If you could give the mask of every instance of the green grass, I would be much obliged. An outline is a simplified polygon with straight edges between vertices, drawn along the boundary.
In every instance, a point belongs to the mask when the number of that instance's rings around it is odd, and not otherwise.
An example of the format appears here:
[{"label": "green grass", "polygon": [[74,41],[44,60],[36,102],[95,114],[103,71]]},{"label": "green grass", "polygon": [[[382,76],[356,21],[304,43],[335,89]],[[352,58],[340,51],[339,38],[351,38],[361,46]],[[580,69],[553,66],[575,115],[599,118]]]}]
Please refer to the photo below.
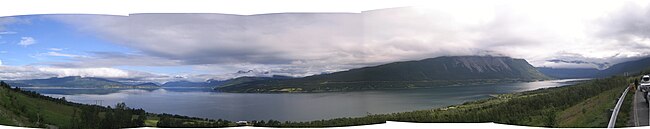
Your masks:
[{"label": "green grass", "polygon": [[635,93],[635,91],[631,89],[626,96],[626,97],[619,112],[618,119],[617,117],[616,127],[629,127],[634,126],[630,123],[632,123],[632,116],[631,116],[633,112],[633,101]]},{"label": "green grass", "polygon": [[[563,111],[558,114],[556,118],[558,122],[557,125],[559,127],[589,127],[593,128],[602,127],[606,127],[609,121],[610,117],[609,109],[613,109],[617,101],[613,98],[619,98],[623,90],[616,88],[602,93],[596,96],[590,98]],[[626,112],[621,112],[618,116],[628,116]],[[626,99],[628,101],[632,100]],[[620,119],[625,119],[624,117]]]},{"label": "green grass", "polygon": [[22,126],[26,126],[27,124],[25,123],[28,123],[27,118],[22,117],[17,115],[12,112],[6,111],[8,110],[3,107],[0,107],[0,124],[5,125]]},{"label": "green grass", "polygon": [[[61,127],[65,127],[69,125],[70,121],[73,111],[74,107],[45,100],[37,98],[33,98],[23,94],[11,91],[10,89],[2,88],[0,90],[0,101],[3,105],[1,112],[9,114],[14,114],[5,119],[3,124],[10,125],[14,125],[32,127],[43,127],[37,124],[39,116],[42,120],[41,123],[46,124],[56,125]],[[27,120],[19,120],[22,118],[20,117],[27,118]]]},{"label": "green grass", "polygon": [[156,126],[158,121],[160,120],[156,119],[148,119],[146,120],[145,121],[145,126],[150,127],[155,127]]}]

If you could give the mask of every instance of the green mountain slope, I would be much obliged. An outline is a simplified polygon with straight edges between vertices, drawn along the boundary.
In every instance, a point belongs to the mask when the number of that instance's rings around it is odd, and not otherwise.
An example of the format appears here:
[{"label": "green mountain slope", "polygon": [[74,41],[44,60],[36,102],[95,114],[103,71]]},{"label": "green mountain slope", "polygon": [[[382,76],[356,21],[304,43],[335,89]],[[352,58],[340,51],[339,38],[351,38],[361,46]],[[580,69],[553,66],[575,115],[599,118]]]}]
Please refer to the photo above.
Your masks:
[{"label": "green mountain slope", "polygon": [[5,83],[1,83],[0,92],[0,113],[0,124],[5,125],[28,127],[45,127],[48,125],[55,125],[58,127],[66,128],[70,126],[71,114],[73,114],[74,110],[78,110],[78,108],[60,103],[57,99],[49,98],[54,101],[47,101],[46,98],[37,98],[24,94],[17,90],[11,89]]},{"label": "green mountain slope", "polygon": [[442,57],[432,58],[416,61],[397,62],[377,66],[354,69],[329,74],[317,75],[300,78],[281,80],[264,80],[254,81],[233,85],[223,86],[215,89],[228,92],[316,92],[339,91],[357,90],[374,89],[408,88],[469,84],[491,83],[541,80],[550,79],[538,71],[525,60],[506,57],[480,56],[446,56]]},{"label": "green mountain slope", "polygon": [[531,65],[525,60],[506,57],[476,56],[454,56],[452,57],[444,57],[432,58],[416,61],[411,61],[391,63],[372,67],[367,67],[334,73],[324,76],[312,76],[306,78],[313,80],[336,81],[417,81],[440,80],[455,80],[478,79],[527,79],[531,80],[546,79],[544,75],[540,73]]}]

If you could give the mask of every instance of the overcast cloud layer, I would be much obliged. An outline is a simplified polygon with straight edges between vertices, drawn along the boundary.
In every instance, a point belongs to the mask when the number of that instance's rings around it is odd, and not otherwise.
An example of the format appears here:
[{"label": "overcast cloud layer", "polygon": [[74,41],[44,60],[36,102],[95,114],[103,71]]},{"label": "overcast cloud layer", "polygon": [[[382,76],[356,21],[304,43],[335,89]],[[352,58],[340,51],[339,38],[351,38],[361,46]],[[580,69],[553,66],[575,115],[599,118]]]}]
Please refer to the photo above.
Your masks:
[{"label": "overcast cloud layer", "polygon": [[[46,15],[42,17],[55,19],[73,26],[81,31],[138,51],[133,53],[96,52],[89,56],[65,55],[74,59],[63,62],[43,62],[46,68],[34,68],[30,66],[2,66],[3,75],[0,79],[30,78],[30,76],[47,76],[78,75],[123,78],[150,78],[142,80],[161,80],[179,78],[191,78],[195,80],[220,79],[244,75],[268,76],[273,74],[303,76],[399,61],[415,60],[450,55],[501,55],[526,59],[536,67],[587,67],[603,69],[614,64],[644,57],[650,56],[650,10],[646,1],[603,3],[578,7],[573,4],[544,3],[471,5],[442,5],[430,7],[411,7],[374,10],[361,13],[292,13],[255,15],[201,14],[134,14],[127,17],[119,16],[87,15]],[[182,75],[166,75],[122,70],[113,68],[119,66],[191,66],[194,70],[211,72],[210,74]],[[4,22],[0,19],[0,33]],[[64,53],[48,53],[62,56]]]}]

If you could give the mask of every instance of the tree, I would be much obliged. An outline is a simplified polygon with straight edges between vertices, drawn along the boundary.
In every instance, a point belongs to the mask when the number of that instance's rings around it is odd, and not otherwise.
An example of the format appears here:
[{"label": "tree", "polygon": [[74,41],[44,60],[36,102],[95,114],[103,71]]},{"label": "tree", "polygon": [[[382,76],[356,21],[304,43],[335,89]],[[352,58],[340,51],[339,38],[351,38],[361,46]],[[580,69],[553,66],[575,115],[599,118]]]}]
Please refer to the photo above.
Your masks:
[{"label": "tree", "polygon": [[0,81],[0,86],[4,87],[5,88],[10,89],[11,87],[3,81]]},{"label": "tree", "polygon": [[146,118],[147,118],[145,114],[139,114],[137,119],[134,120],[134,123],[136,127],[146,126],[145,125],[145,123],[144,125]]},{"label": "tree", "polygon": [[85,110],[82,110],[81,121],[82,125],[81,127],[85,129],[97,129],[101,122],[98,113],[99,113],[95,107],[87,107],[89,108],[85,108]]},{"label": "tree", "polygon": [[122,110],[126,110],[128,108],[124,102],[119,102],[121,103],[117,103],[115,107],[115,109]]},{"label": "tree", "polygon": [[107,111],[105,115],[105,117],[102,121],[100,125],[102,129],[117,129],[120,128],[116,125],[117,123],[114,119],[114,117],[113,112],[109,111]]}]

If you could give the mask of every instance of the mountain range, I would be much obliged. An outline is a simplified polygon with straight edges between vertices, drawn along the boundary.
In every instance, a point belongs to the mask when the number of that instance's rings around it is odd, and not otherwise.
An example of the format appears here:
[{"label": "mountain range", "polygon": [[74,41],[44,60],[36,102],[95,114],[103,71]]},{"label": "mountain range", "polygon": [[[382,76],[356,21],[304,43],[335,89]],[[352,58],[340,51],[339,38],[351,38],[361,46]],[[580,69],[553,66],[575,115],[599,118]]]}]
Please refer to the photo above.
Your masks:
[{"label": "mountain range", "polygon": [[515,82],[545,80],[553,78],[561,79],[570,78],[600,78],[627,73],[635,73],[641,70],[650,68],[650,58],[646,58],[620,63],[603,70],[584,68],[554,68],[542,67],[536,68],[529,64],[526,60],[507,57],[485,56],[445,56],[414,61],[397,62],[374,66],[352,69],[345,71],[321,74],[298,78],[276,75],[269,77],[253,77],[247,76],[224,80],[208,80],[204,82],[176,81],[167,82],[160,85],[156,83],[125,83],[104,78],[71,76],[67,77],[57,77],[42,79],[5,81],[13,86],[24,87],[55,87],[78,88],[154,88],[177,87],[205,87],[226,92],[319,92],[342,91],[376,89],[417,88],[440,86]]},{"label": "mountain range", "polygon": [[262,80],[286,79],[292,78],[294,77],[287,76],[277,75],[273,75],[270,77],[257,77],[245,76],[224,80],[216,80],[212,79],[208,80],[205,82],[192,82],[184,80],[167,82],[161,85],[163,87],[217,87],[233,85],[246,82]]},{"label": "mountain range", "polygon": [[634,74],[638,73],[642,70],[650,68],[650,57],[625,62],[616,64],[611,66],[606,69],[600,70],[593,68],[554,68],[542,67],[536,68],[541,72],[546,75],[550,77],[562,79],[567,78],[603,78],[616,75],[621,75],[626,73],[630,74]]},{"label": "mountain range", "polygon": [[595,78],[595,76],[602,70],[599,70],[595,68],[561,68],[543,67],[539,67],[536,69],[542,73],[550,77],[560,79],[580,78]]},{"label": "mountain range", "polygon": [[8,84],[19,87],[55,87],[76,88],[156,88],[160,87],[157,84],[153,83],[131,84],[127,84],[102,78],[73,76],[66,77],[55,77],[44,79],[19,80],[11,81],[7,81]]},{"label": "mountain range", "polygon": [[211,79],[204,82],[193,82],[184,80],[167,82],[161,85],[152,82],[140,83],[130,83],[115,81],[109,79],[93,77],[68,76],[66,77],[55,77],[43,79],[17,80],[13,80],[5,81],[13,86],[22,87],[35,87],[78,88],[158,88],[181,87],[204,87],[211,88],[218,87],[224,85],[232,85],[252,81],[262,80],[281,79],[287,79],[293,77],[277,75],[274,75],[270,77],[241,77],[225,80],[215,80]]},{"label": "mountain range", "polygon": [[470,84],[477,84],[544,80],[551,79],[538,71],[524,59],[516,59],[508,57],[482,56],[444,56],[414,61],[396,62],[376,66],[360,68],[326,74],[310,76],[301,78],[278,80],[260,80],[218,87],[216,90],[228,92],[317,92],[340,91],[375,89],[414,88]]}]

